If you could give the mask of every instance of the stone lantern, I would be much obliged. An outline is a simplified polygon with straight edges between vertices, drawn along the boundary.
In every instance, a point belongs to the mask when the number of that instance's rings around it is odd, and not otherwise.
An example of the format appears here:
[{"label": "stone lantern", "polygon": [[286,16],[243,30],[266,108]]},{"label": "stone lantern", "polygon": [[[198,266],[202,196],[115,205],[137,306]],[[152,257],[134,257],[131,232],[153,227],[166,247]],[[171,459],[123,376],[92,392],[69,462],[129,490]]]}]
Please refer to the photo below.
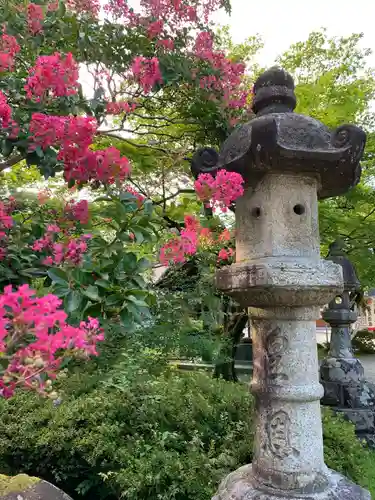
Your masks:
[{"label": "stone lantern", "polygon": [[341,266],[343,270],[344,286],[343,292],[334,297],[322,314],[323,319],[331,326],[331,332],[330,349],[328,355],[323,361],[320,368],[321,382],[324,388],[324,396],[321,404],[332,406],[336,412],[343,413],[348,419],[354,423],[358,437],[366,440],[369,445],[375,447],[375,386],[365,380],[363,367],[359,359],[354,356],[352,348],[350,326],[357,320],[357,313],[352,308],[354,299],[360,288],[360,284],[353,266],[349,259],[345,256],[340,242],[335,242],[331,245],[327,259]]},{"label": "stone lantern", "polygon": [[316,321],[320,314],[320,308],[343,291],[342,267],[320,258],[318,216],[318,199],[341,195],[359,182],[361,170],[359,163],[365,144],[366,134],[356,126],[345,125],[332,132],[316,119],[293,113],[296,103],[293,78],[282,69],[272,68],[260,76],[254,86],[253,111],[257,117],[233,131],[218,153],[209,147],[198,151],[191,162],[194,176],[208,172],[214,174],[220,168],[240,173],[245,181],[245,193],[236,203],[236,263],[217,271],[216,281],[218,288],[232,297],[242,306],[250,308],[253,330],[253,377],[251,388],[256,400],[255,435],[253,462],[230,474],[220,486],[214,500],[284,500],[288,499],[323,500],[370,500],[369,493],[327,468],[324,462],[320,401],[323,391],[319,378],[316,338]]}]

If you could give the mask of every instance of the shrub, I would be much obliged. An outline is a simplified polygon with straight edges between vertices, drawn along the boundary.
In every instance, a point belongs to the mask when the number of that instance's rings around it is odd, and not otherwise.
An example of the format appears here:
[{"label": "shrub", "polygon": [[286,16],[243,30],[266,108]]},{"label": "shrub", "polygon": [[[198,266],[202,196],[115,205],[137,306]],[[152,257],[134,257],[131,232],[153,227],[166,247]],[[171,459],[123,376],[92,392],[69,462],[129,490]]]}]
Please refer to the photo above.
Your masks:
[{"label": "shrub", "polygon": [[361,354],[375,354],[375,332],[367,330],[360,330],[356,335],[352,341],[352,345],[355,352]]},{"label": "shrub", "polygon": [[200,373],[180,375],[172,372],[141,378],[138,373],[133,378],[117,376],[105,387],[93,387],[87,394],[82,391],[82,381],[78,392],[58,407],[27,394],[20,394],[11,400],[0,402],[0,470],[12,474],[21,470],[53,482],[75,498],[110,500],[119,499],[121,495],[130,500],[162,499],[197,500],[209,499],[221,478],[227,473],[249,460],[252,440],[251,427],[252,401],[242,386],[216,381]]},{"label": "shrub", "polygon": [[330,409],[324,408],[323,413],[324,447],[325,459],[327,466],[343,474],[362,486],[370,489],[373,499],[375,496],[375,479],[374,475],[375,465],[375,451],[371,450],[363,444],[357,439],[355,434],[354,425],[347,421],[340,415],[334,415]]}]

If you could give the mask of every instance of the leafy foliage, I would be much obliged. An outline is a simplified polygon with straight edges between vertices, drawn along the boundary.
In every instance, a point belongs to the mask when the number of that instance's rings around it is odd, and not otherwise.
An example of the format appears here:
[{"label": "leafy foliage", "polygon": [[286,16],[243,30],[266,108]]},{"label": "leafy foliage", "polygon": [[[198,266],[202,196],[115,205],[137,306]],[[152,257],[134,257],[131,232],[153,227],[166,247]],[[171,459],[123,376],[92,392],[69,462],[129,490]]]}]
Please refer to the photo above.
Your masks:
[{"label": "leafy foliage", "polygon": [[[80,394],[78,386],[67,401],[55,408],[27,395],[19,395],[13,400],[0,402],[1,422],[1,438],[0,467],[10,473],[21,468],[51,481],[76,498],[105,499],[114,500],[124,496],[130,499],[209,499],[222,476],[249,459],[249,437],[252,433],[250,417],[252,410],[252,400],[240,386],[236,388],[224,382],[219,383],[202,374],[178,375],[172,372],[151,375],[138,355],[137,363],[131,355],[123,359],[124,369],[119,369],[106,385]],[[148,355],[148,365],[157,359]]]},{"label": "leafy foliage", "polygon": [[375,354],[375,332],[367,330],[362,330],[357,332],[355,336],[352,341],[352,346],[355,352],[359,354]]},{"label": "leafy foliage", "polygon": [[323,430],[325,459],[327,466],[350,478],[356,483],[370,490],[371,494],[375,495],[375,484],[373,470],[375,463],[375,452],[367,448],[356,438],[354,426],[343,418],[341,415],[335,415],[328,409],[323,409]]}]

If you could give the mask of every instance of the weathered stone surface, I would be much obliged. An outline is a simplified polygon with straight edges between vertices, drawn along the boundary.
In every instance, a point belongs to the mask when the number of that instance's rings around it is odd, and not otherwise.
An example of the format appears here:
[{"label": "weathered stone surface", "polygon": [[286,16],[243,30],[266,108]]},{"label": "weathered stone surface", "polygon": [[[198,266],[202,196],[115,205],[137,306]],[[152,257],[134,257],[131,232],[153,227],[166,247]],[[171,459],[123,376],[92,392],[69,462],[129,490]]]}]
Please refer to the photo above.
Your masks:
[{"label": "weathered stone surface", "polygon": [[228,475],[221,484],[217,494],[212,500],[288,500],[292,499],[297,500],[371,500],[371,496],[369,492],[356,485],[344,477],[337,473],[326,469],[323,477],[316,481],[313,485],[299,491],[281,488],[278,490],[273,490],[258,486],[251,465],[247,465]]},{"label": "weathered stone surface", "polygon": [[338,266],[323,262],[295,262],[281,261],[268,259],[268,262],[252,264],[238,263],[219,269],[216,274],[216,286],[221,290],[231,296],[241,304],[245,306],[251,303],[254,307],[289,306],[298,307],[324,305],[328,298],[340,291],[340,284],[341,272]]},{"label": "weathered stone surface", "polygon": [[321,364],[320,370],[322,382],[336,382],[342,384],[349,384],[358,382],[363,379],[364,371],[362,366],[359,360],[353,357],[351,358],[344,358],[328,357],[323,360]]},{"label": "weathered stone surface", "polygon": [[13,477],[8,477],[0,474],[0,500],[73,500],[69,496],[56,487],[49,483],[40,479],[28,476],[24,474]]}]

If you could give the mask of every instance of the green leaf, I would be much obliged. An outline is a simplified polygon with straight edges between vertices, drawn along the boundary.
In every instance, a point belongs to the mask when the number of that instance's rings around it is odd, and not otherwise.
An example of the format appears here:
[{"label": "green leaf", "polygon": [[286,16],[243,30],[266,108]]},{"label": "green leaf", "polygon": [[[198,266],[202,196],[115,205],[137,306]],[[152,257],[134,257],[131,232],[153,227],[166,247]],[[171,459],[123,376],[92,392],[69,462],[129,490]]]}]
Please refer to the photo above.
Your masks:
[{"label": "green leaf", "polygon": [[69,294],[70,290],[68,284],[65,284],[65,286],[61,284],[58,284],[53,286],[52,291],[57,297],[62,298]]},{"label": "green leaf", "polygon": [[148,304],[145,301],[138,299],[135,297],[131,295],[130,295],[126,297],[124,304],[124,307],[126,302],[130,302],[134,304],[136,306],[140,308],[148,308]]},{"label": "green leaf", "polygon": [[100,317],[102,316],[102,312],[100,303],[93,304],[89,302],[86,306],[83,312],[83,313],[85,317],[89,316],[94,317]]},{"label": "green leaf", "polygon": [[67,273],[61,269],[57,268],[52,268],[54,269],[49,269],[47,273],[50,278],[54,283],[58,283],[66,286],[69,280]]},{"label": "green leaf", "polygon": [[144,237],[142,232],[137,229],[134,228],[133,231],[134,234],[136,239],[136,242],[140,244],[144,241]]},{"label": "green leaf", "polygon": [[132,252],[129,252],[124,255],[122,260],[123,266],[123,268],[126,272],[134,270],[137,266],[137,259],[136,255]]},{"label": "green leaf", "polygon": [[95,285],[103,288],[107,290],[111,289],[111,283],[108,281],[103,279],[99,279],[95,281]]},{"label": "green leaf", "polygon": [[105,302],[107,306],[111,306],[120,305],[123,301],[123,295],[119,294],[112,294],[106,298]]},{"label": "green leaf", "polygon": [[77,290],[74,290],[69,292],[65,298],[64,303],[65,308],[68,313],[71,313],[79,309],[82,303],[83,298],[81,293]]},{"label": "green leaf", "polygon": [[91,275],[89,275],[81,270],[77,268],[72,270],[72,276],[78,285],[88,285],[90,281]]},{"label": "green leaf", "polygon": [[97,286],[91,285],[89,285],[83,292],[83,294],[92,300],[96,301],[100,301],[99,292]]},{"label": "green leaf", "polygon": [[151,267],[151,265],[150,261],[146,258],[142,257],[144,258],[139,259],[137,263],[137,267],[139,272],[145,271]]},{"label": "green leaf", "polygon": [[8,140],[4,140],[2,147],[2,152],[3,156],[7,158],[12,152],[14,148],[14,143]]},{"label": "green leaf", "polygon": [[153,204],[151,200],[146,200],[143,205],[144,211],[147,216],[151,216],[153,212]]},{"label": "green leaf", "polygon": [[42,269],[36,268],[26,268],[18,272],[20,273],[18,274],[32,278],[38,277],[42,277],[46,275],[46,271]]}]

